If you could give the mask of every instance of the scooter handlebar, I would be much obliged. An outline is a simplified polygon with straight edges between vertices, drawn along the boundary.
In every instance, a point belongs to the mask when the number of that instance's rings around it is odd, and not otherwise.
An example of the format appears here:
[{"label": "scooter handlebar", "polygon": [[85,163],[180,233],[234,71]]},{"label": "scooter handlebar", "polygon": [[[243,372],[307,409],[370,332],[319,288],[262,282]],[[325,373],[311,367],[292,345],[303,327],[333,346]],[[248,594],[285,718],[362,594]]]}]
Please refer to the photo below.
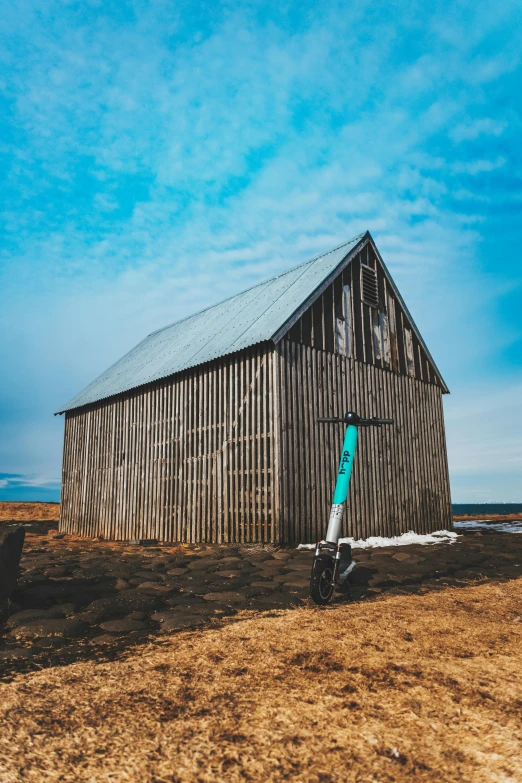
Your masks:
[{"label": "scooter handlebar", "polygon": [[355,414],[349,414],[344,418],[335,417],[327,418],[322,417],[315,420],[320,423],[335,423],[352,424],[355,426],[378,426],[391,424],[395,423],[393,419],[382,419],[378,418],[364,419]]}]

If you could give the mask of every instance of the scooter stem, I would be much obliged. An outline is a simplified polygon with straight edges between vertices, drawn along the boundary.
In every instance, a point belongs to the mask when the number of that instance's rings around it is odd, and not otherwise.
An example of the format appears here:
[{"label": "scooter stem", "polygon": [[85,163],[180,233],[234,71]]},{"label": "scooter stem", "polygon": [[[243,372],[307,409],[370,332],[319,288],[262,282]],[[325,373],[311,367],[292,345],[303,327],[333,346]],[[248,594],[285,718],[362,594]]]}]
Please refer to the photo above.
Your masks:
[{"label": "scooter stem", "polygon": [[344,504],[347,497],[350,479],[356,447],[358,434],[357,426],[349,425],[346,430],[342,454],[335,489],[326,538],[326,541],[337,545],[340,536],[344,511]]}]

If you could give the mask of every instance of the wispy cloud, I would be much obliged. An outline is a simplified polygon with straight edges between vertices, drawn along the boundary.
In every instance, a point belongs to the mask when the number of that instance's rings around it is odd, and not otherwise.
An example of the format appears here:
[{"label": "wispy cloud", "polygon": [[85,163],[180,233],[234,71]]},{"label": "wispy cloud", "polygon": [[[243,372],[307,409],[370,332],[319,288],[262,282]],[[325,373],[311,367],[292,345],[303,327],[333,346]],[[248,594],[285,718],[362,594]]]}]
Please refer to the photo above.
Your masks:
[{"label": "wispy cloud", "polygon": [[[149,332],[303,260],[369,227],[451,387],[521,368],[513,354],[520,335],[519,323],[498,313],[510,295],[505,282],[521,279],[513,252],[517,230],[513,206],[519,194],[518,138],[521,120],[508,98],[520,77],[521,44],[515,30],[517,3],[503,3],[501,9],[444,4],[435,11],[395,4],[316,4],[233,8],[216,3],[211,17],[189,3],[181,9],[171,3],[135,4],[133,12],[86,3],[81,14],[52,0],[44,6],[27,0],[21,13],[12,7],[5,14],[6,45],[0,57],[7,111],[2,144],[5,241],[0,263],[1,328],[10,338],[0,346],[0,366],[8,368],[9,382],[0,388],[0,469],[50,476],[60,475],[61,422],[49,413]],[[502,256],[502,264],[488,264],[491,253]]]},{"label": "wispy cloud", "polygon": [[497,137],[501,135],[507,127],[507,123],[489,118],[478,118],[468,123],[462,123],[456,126],[450,133],[451,137],[457,142],[474,140],[481,136],[492,136]]}]

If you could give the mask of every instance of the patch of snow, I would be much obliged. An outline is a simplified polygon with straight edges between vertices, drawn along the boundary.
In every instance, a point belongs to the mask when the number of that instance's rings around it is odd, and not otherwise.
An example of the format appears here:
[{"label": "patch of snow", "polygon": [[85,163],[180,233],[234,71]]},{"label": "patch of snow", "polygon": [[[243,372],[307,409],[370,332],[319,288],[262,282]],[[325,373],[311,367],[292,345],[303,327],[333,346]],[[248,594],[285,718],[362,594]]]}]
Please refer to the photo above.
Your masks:
[{"label": "patch of snow", "polygon": [[[340,539],[338,543],[349,543],[353,549],[358,548],[364,549],[369,548],[376,548],[394,546],[404,546],[414,544],[428,545],[432,544],[449,543],[454,543],[458,536],[457,533],[445,530],[441,530],[428,534],[418,534],[410,531],[399,536],[389,538],[377,536],[356,540],[350,537]],[[300,544],[297,549],[314,549],[316,544]]]},{"label": "patch of snow", "polygon": [[490,522],[483,520],[467,520],[465,521],[455,521],[454,526],[456,530],[475,530],[479,531],[486,530],[490,530],[503,533],[522,533],[522,520],[518,520],[499,522]]}]

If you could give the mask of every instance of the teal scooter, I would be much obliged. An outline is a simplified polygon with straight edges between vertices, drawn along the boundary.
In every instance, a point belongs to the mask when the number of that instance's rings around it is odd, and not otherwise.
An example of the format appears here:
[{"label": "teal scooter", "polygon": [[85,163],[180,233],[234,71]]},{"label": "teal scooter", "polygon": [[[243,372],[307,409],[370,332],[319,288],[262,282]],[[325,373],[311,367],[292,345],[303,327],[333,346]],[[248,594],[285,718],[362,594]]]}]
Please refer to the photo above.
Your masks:
[{"label": "teal scooter", "polygon": [[345,588],[348,577],[355,565],[350,544],[346,543],[339,543],[345,504],[348,493],[349,485],[356,448],[359,427],[381,426],[393,423],[393,419],[364,419],[354,412],[348,412],[344,418],[320,418],[316,421],[323,423],[342,423],[347,425],[329,521],[326,539],[317,543],[312,568],[310,584],[310,594],[316,604],[325,605],[331,600],[335,587]]}]

